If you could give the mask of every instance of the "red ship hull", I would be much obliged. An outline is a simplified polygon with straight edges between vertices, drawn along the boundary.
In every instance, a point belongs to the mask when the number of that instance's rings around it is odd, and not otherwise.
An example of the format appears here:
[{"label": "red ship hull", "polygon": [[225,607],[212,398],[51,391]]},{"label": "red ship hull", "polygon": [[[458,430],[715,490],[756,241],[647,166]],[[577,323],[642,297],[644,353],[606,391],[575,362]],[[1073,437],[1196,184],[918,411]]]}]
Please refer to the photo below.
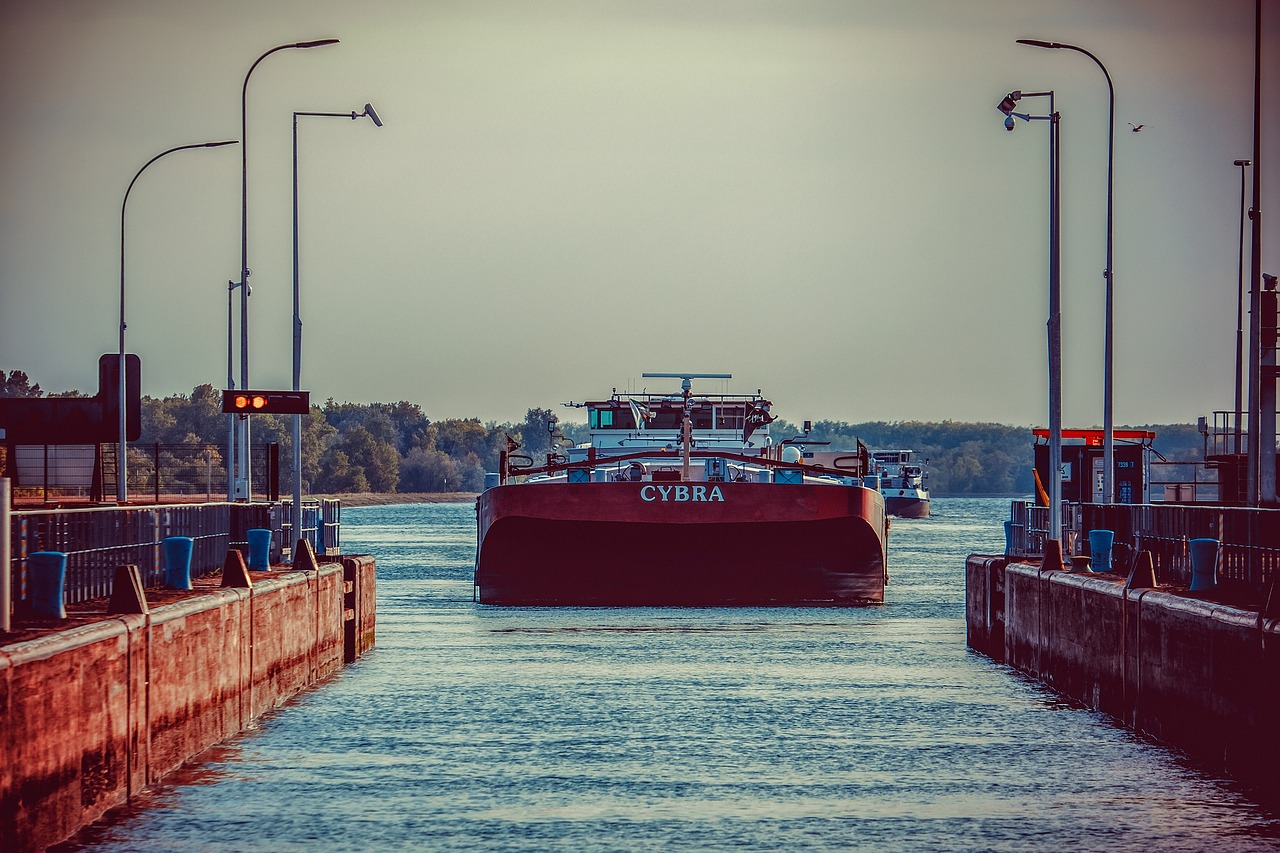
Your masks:
[{"label": "red ship hull", "polygon": [[486,490],[477,500],[479,535],[475,581],[481,603],[503,605],[692,606],[725,605],[856,604],[884,601],[887,527],[883,499],[877,490],[849,486],[736,482],[706,483],[593,482],[503,485]]}]

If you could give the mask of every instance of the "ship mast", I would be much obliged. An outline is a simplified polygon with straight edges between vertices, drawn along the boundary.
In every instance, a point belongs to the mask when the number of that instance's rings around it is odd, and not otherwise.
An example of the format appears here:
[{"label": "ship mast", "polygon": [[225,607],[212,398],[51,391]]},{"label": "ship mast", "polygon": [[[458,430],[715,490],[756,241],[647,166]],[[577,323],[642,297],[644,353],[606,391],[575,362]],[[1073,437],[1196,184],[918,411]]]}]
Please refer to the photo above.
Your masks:
[{"label": "ship mast", "polygon": [[683,400],[683,413],[681,442],[682,446],[682,480],[686,482],[690,480],[690,465],[692,440],[691,435],[692,428],[691,417],[692,400],[691,395],[691,386],[693,378],[706,379],[722,379],[727,380],[732,378],[731,374],[664,373],[646,373],[641,374],[643,378],[678,378],[682,380],[681,389]]}]

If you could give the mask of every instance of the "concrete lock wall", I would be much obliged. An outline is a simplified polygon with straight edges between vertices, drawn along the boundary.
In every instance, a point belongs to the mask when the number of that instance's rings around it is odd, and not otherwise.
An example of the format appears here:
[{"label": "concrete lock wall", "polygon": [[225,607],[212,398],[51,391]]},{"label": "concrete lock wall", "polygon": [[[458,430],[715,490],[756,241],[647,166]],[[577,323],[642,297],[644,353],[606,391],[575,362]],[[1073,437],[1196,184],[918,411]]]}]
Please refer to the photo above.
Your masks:
[{"label": "concrete lock wall", "polygon": [[[68,837],[211,746],[226,739],[373,645],[374,562],[371,557],[346,557],[341,564],[322,564],[316,572],[292,572],[256,582],[252,589],[223,589],[153,609],[150,614],[122,616],[0,648],[0,749],[0,851],[41,849]],[[349,635],[362,641],[348,650],[343,639]],[[351,596],[368,607],[350,607]]]},{"label": "concrete lock wall", "polygon": [[1065,695],[1192,755],[1202,765],[1232,774],[1245,782],[1274,790],[1273,776],[1280,767],[1280,623],[1237,608],[1155,590],[1126,590],[1114,580],[1015,564],[992,571],[1004,558],[973,556],[966,564],[968,641],[972,647],[1042,680]]}]

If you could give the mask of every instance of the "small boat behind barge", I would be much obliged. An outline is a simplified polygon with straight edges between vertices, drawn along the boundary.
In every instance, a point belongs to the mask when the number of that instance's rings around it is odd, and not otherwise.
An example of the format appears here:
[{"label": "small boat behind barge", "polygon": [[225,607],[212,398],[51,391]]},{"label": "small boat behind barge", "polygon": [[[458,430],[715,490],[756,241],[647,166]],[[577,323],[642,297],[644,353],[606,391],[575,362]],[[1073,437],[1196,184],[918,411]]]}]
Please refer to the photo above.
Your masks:
[{"label": "small boat behind barge", "polygon": [[931,513],[930,495],[927,485],[928,474],[921,463],[917,461],[914,450],[893,450],[889,451],[877,451],[872,454],[875,470],[881,479],[881,490],[886,502],[886,508],[890,515],[906,518],[929,518]]},{"label": "small boat behind barge", "polygon": [[548,453],[543,464],[511,451],[502,454],[496,483],[477,498],[478,545],[474,581],[478,601],[498,605],[657,606],[859,604],[883,602],[886,579],[887,516],[881,491],[862,482],[874,469],[865,446],[826,465],[807,464],[794,446],[775,446],[768,434],[771,404],[760,395],[692,394],[693,378],[730,379],[726,374],[643,374],[649,378],[681,379],[679,394],[620,394],[615,390],[608,399],[568,405],[587,409],[590,443]]}]

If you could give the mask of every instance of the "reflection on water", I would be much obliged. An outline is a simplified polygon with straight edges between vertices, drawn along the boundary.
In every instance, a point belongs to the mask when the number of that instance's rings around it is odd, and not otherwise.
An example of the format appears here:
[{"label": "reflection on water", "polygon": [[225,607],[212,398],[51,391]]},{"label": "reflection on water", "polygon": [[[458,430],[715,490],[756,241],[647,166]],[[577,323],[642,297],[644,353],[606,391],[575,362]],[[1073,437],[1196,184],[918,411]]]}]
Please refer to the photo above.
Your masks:
[{"label": "reflection on water", "polygon": [[344,546],[379,559],[378,647],[324,686],[294,701],[228,749],[210,755],[190,783],[167,785],[141,809],[131,809],[79,839],[84,849],[206,851],[474,849],[593,850],[671,849],[1086,850],[1275,849],[1278,823],[1230,784],[1200,774],[1167,749],[1154,746],[964,647],[964,555],[1001,548],[1004,500],[938,500],[931,520],[894,520],[890,545],[892,579],[884,606],[871,608],[493,608],[470,600],[475,520],[471,504],[345,509]]}]

